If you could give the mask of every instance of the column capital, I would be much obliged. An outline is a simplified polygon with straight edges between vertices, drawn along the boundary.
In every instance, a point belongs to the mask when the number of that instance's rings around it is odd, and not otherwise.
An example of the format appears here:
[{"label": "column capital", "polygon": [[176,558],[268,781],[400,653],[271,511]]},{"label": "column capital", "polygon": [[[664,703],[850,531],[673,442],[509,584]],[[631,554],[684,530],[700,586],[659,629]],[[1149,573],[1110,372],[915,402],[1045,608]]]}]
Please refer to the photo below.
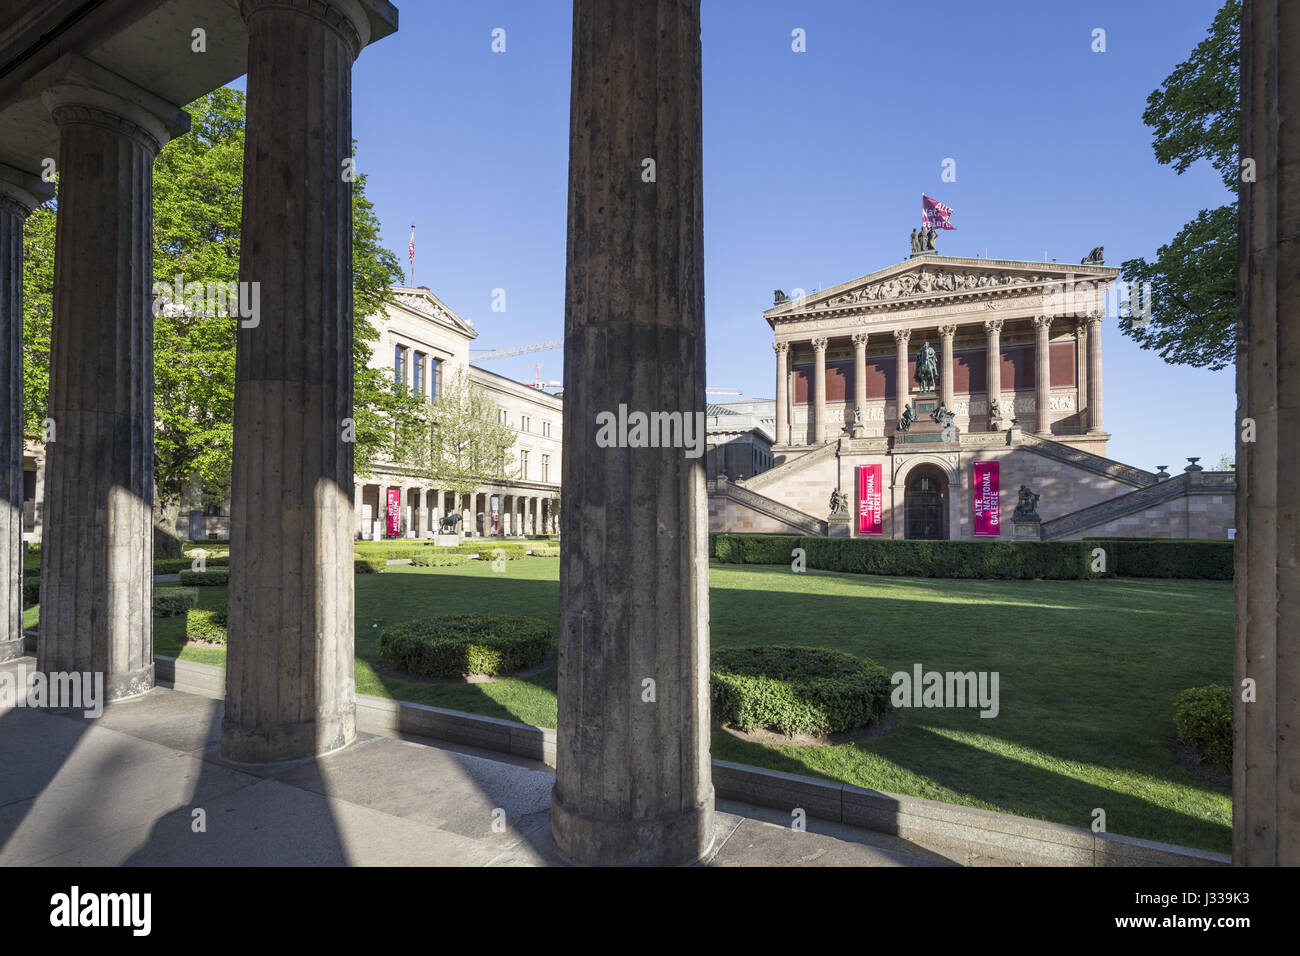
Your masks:
[{"label": "column capital", "polygon": [[790,343],[786,341],[775,341],[773,344],[774,351],[778,354],[784,355],[789,351]]},{"label": "column capital", "polygon": [[957,328],[956,324],[950,324],[938,327],[938,333],[942,338],[951,340],[955,335]]},{"label": "column capital", "polygon": [[869,339],[869,333],[865,332],[856,332],[851,337],[851,341],[856,348],[865,348]]},{"label": "column capital", "polygon": [[25,172],[17,168],[0,163],[0,207],[11,206],[10,211],[25,217],[38,206],[54,196],[53,184],[44,182],[40,177]]},{"label": "column capital", "polygon": [[1040,315],[1033,318],[1033,323],[1036,329],[1041,329],[1045,330],[1049,329],[1054,317],[1050,315]]},{"label": "column capital", "polygon": [[1086,314],[1084,318],[1084,322],[1089,329],[1094,328],[1101,325],[1103,318],[1102,313],[1093,311]]},{"label": "column capital", "polygon": [[349,46],[354,60],[372,39],[372,24],[366,10],[358,0],[238,0],[240,13],[246,24],[250,24],[256,15],[268,10],[282,10],[316,19],[340,35]]},{"label": "column capital", "polygon": [[1089,323],[1085,317],[1079,317],[1074,324],[1074,330],[1078,338],[1086,338],[1088,330]]},{"label": "column capital", "polygon": [[906,344],[910,338],[911,330],[903,328],[905,329],[896,329],[892,330],[892,334],[896,342],[900,344]]},{"label": "column capital", "polygon": [[983,327],[987,335],[999,334],[1003,327],[1005,319],[1000,318],[990,319],[984,321]]},{"label": "column capital", "polygon": [[91,125],[109,129],[135,141],[156,154],[168,141],[190,131],[191,119],[187,111],[110,71],[74,53],[68,53],[25,82],[22,87],[24,95],[39,96],[58,126]]},{"label": "column capital", "polygon": [[828,339],[824,337],[811,339],[811,344],[815,352],[824,353],[828,346]]}]

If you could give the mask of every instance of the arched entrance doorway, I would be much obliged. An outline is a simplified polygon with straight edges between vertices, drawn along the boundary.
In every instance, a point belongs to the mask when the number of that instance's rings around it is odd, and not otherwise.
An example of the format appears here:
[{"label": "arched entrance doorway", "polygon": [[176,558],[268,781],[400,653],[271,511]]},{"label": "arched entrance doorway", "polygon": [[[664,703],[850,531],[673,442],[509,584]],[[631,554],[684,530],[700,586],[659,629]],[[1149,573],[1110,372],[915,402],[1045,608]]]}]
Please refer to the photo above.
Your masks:
[{"label": "arched entrance doorway", "polygon": [[947,477],[937,465],[918,465],[907,477],[905,488],[905,538],[923,540],[946,540],[948,536],[948,496],[949,490]]}]

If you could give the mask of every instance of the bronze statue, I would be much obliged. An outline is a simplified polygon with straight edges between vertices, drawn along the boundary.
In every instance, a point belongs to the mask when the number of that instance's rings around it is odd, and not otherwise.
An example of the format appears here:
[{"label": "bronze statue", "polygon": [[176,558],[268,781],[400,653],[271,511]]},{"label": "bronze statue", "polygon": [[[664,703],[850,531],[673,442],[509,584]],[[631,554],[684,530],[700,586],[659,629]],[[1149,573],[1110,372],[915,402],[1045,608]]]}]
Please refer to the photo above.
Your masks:
[{"label": "bronze statue", "polygon": [[459,513],[453,513],[443,517],[439,521],[439,533],[445,533],[456,532],[458,529],[463,516]]},{"label": "bronze statue", "polygon": [[951,428],[954,422],[955,416],[953,412],[947,408],[946,404],[941,401],[937,408],[935,408],[930,417],[934,421],[945,429]]},{"label": "bronze statue", "polygon": [[916,229],[914,228],[911,233],[911,249],[912,255],[922,251],[922,240]]},{"label": "bronze statue", "polygon": [[830,501],[830,511],[831,515],[846,513],[849,507],[848,496],[837,489],[832,491]]},{"label": "bronze statue", "polygon": [[788,298],[783,290],[778,289],[774,291],[774,304],[779,304],[788,300]]},{"label": "bronze statue", "polygon": [[909,403],[905,408],[903,413],[898,423],[897,430],[901,432],[905,432],[909,430],[911,425],[916,419],[916,415],[914,411],[913,406]]},{"label": "bronze statue", "polygon": [[1099,246],[1092,249],[1088,256],[1081,260],[1081,264],[1096,265],[1104,265],[1104,246]]},{"label": "bronze statue", "polygon": [[937,355],[928,341],[924,343],[918,358],[915,380],[922,392],[934,391],[938,380]]},{"label": "bronze statue", "polygon": [[1040,495],[1032,492],[1026,485],[1021,485],[1019,491],[1019,502],[1013,513],[1013,519],[1019,520],[1024,519],[1035,519],[1039,517],[1036,508]]}]

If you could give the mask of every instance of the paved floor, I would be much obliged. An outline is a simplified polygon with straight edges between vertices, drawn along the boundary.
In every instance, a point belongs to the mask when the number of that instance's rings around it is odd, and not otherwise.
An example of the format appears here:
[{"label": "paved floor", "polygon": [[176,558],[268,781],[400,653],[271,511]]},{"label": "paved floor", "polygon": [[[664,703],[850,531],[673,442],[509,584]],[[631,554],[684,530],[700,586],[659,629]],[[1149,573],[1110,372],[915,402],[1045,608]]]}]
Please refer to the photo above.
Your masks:
[{"label": "paved floor", "polygon": [[[222,702],[160,688],[142,698],[110,706],[98,720],[23,707],[0,708],[0,866],[43,865],[411,865],[520,866],[561,864],[550,837],[549,804],[554,774],[542,764],[428,740],[361,736],[353,746],[327,757],[267,769],[232,765],[217,755]],[[719,800],[716,836],[710,866],[792,865],[902,866],[951,865],[951,860],[899,838],[809,819],[807,833],[792,830],[786,813]],[[0,665],[0,672],[35,667],[30,659]]]}]

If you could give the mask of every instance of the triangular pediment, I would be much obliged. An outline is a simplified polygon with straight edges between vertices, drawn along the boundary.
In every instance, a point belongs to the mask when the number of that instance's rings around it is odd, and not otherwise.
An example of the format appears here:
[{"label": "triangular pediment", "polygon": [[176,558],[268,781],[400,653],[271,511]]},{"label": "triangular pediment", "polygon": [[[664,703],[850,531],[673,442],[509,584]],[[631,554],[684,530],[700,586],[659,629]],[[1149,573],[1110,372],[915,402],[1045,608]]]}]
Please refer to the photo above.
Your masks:
[{"label": "triangular pediment", "polygon": [[471,324],[457,315],[429,290],[425,288],[396,287],[391,290],[396,304],[409,311],[427,318],[433,319],[471,338],[476,338],[478,334]]},{"label": "triangular pediment", "polygon": [[809,311],[876,310],[895,304],[909,308],[924,300],[950,300],[983,297],[1004,297],[1009,294],[1040,294],[1044,286],[1069,280],[1098,282],[1107,285],[1119,274],[1117,269],[1101,266],[924,255],[911,258],[865,276],[810,294],[777,302],[763,313],[771,325],[785,317],[806,316]]}]

